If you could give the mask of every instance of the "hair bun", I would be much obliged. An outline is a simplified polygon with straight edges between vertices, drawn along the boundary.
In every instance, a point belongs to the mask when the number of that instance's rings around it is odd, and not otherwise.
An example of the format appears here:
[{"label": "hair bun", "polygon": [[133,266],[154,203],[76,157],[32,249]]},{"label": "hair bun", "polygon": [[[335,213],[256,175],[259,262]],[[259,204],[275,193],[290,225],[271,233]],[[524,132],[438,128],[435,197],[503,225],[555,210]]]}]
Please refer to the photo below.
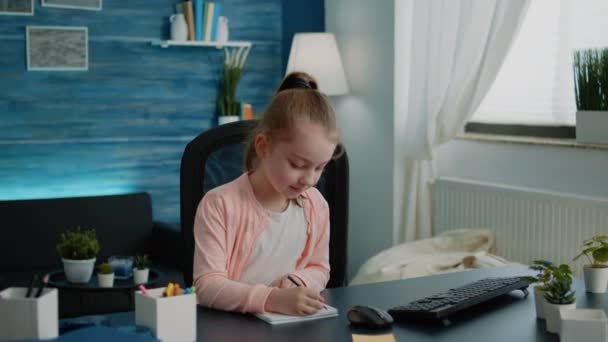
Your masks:
[{"label": "hair bun", "polygon": [[293,89],[306,89],[319,90],[315,79],[311,76],[306,73],[302,72],[293,72],[286,76],[281,85],[277,91],[277,93],[284,90]]}]

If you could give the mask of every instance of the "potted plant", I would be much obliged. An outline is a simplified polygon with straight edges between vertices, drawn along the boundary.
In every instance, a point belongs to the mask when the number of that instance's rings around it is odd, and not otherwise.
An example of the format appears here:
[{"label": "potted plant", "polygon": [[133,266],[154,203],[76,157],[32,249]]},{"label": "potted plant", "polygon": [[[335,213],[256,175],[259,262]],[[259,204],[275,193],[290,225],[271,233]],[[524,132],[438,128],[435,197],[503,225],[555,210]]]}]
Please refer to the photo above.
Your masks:
[{"label": "potted plant", "polygon": [[529,268],[538,272],[535,277],[524,277],[524,281],[525,280],[531,283],[538,283],[534,288],[534,293],[536,313],[537,317],[541,319],[545,319],[544,309],[546,301],[544,295],[547,291],[548,285],[552,278],[553,269],[555,269],[555,265],[549,261],[541,260],[535,260],[530,266]]},{"label": "potted plant", "polygon": [[134,263],[134,282],[137,286],[137,284],[143,284],[147,283],[149,276],[149,259],[147,254],[143,255],[139,255],[135,256]]},{"label": "potted plant", "polygon": [[575,51],[573,55],[573,62],[575,89],[575,95],[577,108],[576,119],[576,139],[580,142],[587,143],[608,144],[608,136],[605,131],[608,131],[608,48],[601,49],[588,49]]},{"label": "potted plant", "polygon": [[62,259],[66,278],[69,282],[76,283],[88,283],[92,275],[96,258],[100,248],[96,236],[95,230],[81,230],[79,226],[76,230],[72,231],[69,230],[61,234],[61,239],[55,247]]},{"label": "potted plant", "polygon": [[114,273],[112,267],[109,263],[102,263],[102,264],[98,266],[98,275],[97,273],[99,287],[106,288],[113,287],[114,279]]},{"label": "potted plant", "polygon": [[582,246],[583,250],[573,260],[575,261],[584,255],[589,260],[589,264],[585,264],[583,267],[585,288],[587,292],[598,293],[605,293],[608,281],[608,236],[599,235],[584,241]]},{"label": "potted plant", "polygon": [[236,98],[236,91],[240,80],[243,74],[245,62],[249,53],[250,47],[239,47],[234,49],[225,48],[224,62],[221,71],[217,101],[218,111],[218,124],[220,125],[231,122],[240,120],[240,105]]},{"label": "potted plant", "polygon": [[544,296],[547,301],[544,308],[545,309],[546,327],[547,331],[551,333],[557,333],[560,329],[560,310],[576,308],[575,297],[575,293],[572,287],[572,275],[570,267],[565,264],[563,264],[558,267],[551,266],[552,278],[547,285],[547,288]]}]

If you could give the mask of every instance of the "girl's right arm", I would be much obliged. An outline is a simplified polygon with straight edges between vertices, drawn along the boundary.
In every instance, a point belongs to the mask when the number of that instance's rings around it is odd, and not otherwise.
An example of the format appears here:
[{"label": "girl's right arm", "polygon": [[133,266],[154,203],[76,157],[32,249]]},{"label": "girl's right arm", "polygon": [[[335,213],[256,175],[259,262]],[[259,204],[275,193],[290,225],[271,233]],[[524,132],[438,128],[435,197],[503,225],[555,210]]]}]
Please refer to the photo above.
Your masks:
[{"label": "girl's right arm", "polygon": [[227,246],[226,221],[224,206],[221,197],[209,192],[202,200],[197,209],[194,225],[194,231],[195,247],[193,265],[194,280],[199,304],[209,307],[228,311],[251,312],[265,312],[265,304],[272,288],[262,285],[249,285],[228,279],[227,263]]}]

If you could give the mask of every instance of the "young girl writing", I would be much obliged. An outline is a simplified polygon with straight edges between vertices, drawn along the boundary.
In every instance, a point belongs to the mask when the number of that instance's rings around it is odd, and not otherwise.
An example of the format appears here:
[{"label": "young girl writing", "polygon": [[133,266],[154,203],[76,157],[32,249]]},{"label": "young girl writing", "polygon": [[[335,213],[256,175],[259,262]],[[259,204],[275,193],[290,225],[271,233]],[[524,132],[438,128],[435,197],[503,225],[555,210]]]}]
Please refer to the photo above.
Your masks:
[{"label": "young girl writing", "polygon": [[326,201],[314,186],[318,180],[326,164],[333,158],[338,142],[335,113],[325,96],[318,91],[316,82],[308,74],[292,73],[285,78],[251,137],[245,155],[246,172],[235,180],[209,191],[198,205],[194,225],[195,247],[193,277],[199,303],[215,309],[245,312],[275,312],[292,315],[308,315],[316,312],[323,306],[324,298],[318,293],[326,287],[329,276],[329,209]]}]

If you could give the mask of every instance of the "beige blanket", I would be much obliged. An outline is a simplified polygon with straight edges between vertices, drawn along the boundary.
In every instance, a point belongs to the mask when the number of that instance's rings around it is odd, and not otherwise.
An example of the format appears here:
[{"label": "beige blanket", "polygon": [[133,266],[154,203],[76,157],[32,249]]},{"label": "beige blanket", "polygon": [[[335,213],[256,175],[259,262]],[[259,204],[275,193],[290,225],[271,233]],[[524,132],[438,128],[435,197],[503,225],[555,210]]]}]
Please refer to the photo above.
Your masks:
[{"label": "beige blanket", "polygon": [[459,271],[474,268],[485,268],[503,266],[511,263],[501,257],[488,253],[494,244],[494,235],[490,230],[480,229],[462,229],[442,233],[432,238],[401,244],[383,251],[369,259],[360,269],[349,285],[354,285],[417,277],[448,272]]}]

